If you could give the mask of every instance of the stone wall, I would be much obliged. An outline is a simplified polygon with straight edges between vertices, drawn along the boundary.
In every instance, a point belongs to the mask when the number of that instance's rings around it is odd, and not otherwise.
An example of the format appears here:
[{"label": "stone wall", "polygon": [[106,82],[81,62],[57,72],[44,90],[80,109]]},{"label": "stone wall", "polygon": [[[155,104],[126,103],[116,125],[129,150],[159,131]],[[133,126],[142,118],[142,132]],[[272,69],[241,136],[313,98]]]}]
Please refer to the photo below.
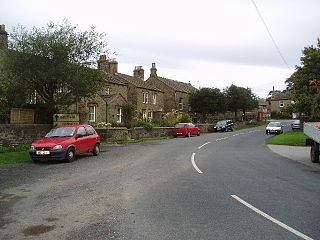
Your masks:
[{"label": "stone wall", "polygon": [[103,141],[116,141],[127,140],[129,139],[128,130],[128,129],[124,127],[121,127],[117,128],[95,128],[102,140]]},{"label": "stone wall", "polygon": [[7,146],[25,144],[30,144],[35,140],[44,136],[52,127],[52,125],[48,124],[0,124],[0,146],[2,145]]},{"label": "stone wall", "polygon": [[205,133],[214,132],[213,125],[214,124],[196,124],[196,126],[200,128],[200,132],[203,133]]},{"label": "stone wall", "polygon": [[159,137],[168,136],[172,136],[172,131],[173,127],[155,127],[151,129],[147,129],[140,127],[135,128],[131,129],[132,139],[137,139],[151,137]]}]

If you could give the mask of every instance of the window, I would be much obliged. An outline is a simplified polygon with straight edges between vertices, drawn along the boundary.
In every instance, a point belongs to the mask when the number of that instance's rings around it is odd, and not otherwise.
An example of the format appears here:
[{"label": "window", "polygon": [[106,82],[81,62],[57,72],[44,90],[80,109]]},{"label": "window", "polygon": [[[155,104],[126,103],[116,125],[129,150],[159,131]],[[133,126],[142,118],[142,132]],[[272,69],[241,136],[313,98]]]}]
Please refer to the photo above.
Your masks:
[{"label": "window", "polygon": [[90,126],[86,126],[85,128],[87,132],[88,135],[94,135],[95,133],[94,129]]},{"label": "window", "polygon": [[279,106],[280,108],[284,107],[284,105],[283,101],[279,101]]},{"label": "window", "polygon": [[144,92],[143,95],[143,103],[148,103],[148,92]]},{"label": "window", "polygon": [[96,120],[96,106],[89,106],[89,122],[95,122]]},{"label": "window", "polygon": [[122,108],[118,108],[117,111],[117,123],[121,123],[122,121]]},{"label": "window", "polygon": [[109,95],[110,93],[110,87],[107,87],[106,90],[106,94]]},{"label": "window", "polygon": [[148,121],[152,121],[153,116],[153,112],[148,112]]},{"label": "window", "polygon": [[85,128],[84,127],[80,127],[78,130],[77,134],[80,135],[85,136],[86,134]]},{"label": "window", "polygon": [[157,101],[157,95],[155,94],[153,94],[153,104],[155,105]]},{"label": "window", "polygon": [[147,118],[147,113],[148,112],[144,111],[143,110],[142,115],[143,120],[146,120]]},{"label": "window", "polygon": [[183,98],[180,98],[179,101],[179,110],[183,110]]}]

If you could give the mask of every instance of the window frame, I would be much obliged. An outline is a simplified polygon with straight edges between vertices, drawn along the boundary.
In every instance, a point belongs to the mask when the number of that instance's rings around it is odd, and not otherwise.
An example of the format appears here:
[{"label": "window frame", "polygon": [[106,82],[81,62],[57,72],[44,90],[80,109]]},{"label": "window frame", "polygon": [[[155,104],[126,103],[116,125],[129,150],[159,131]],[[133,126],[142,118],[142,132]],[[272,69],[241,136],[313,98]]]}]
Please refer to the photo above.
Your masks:
[{"label": "window frame", "polygon": [[123,115],[122,111],[122,107],[118,107],[120,108],[117,108],[117,112],[116,114],[117,120],[116,118],[117,123],[122,123],[122,119]]},{"label": "window frame", "polygon": [[[95,105],[90,105],[89,108],[89,122],[96,122],[96,114],[97,110],[96,112],[97,106]],[[93,109],[93,112],[91,112],[91,109]],[[93,115],[93,120],[92,118]]]}]

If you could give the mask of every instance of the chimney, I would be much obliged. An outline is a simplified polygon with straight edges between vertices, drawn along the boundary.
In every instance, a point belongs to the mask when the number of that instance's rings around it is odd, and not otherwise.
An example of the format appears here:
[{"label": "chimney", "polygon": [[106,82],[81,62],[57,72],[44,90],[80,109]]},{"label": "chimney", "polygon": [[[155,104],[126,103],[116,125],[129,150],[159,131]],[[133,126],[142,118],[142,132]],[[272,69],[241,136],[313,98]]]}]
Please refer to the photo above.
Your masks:
[{"label": "chimney", "polygon": [[150,70],[150,76],[152,77],[156,77],[157,75],[156,63],[152,63],[152,68]]},{"label": "chimney", "polygon": [[109,69],[109,73],[111,74],[115,74],[118,73],[118,63],[115,58],[108,60]]},{"label": "chimney", "polygon": [[8,34],[5,30],[5,25],[0,25],[0,49],[7,49],[8,47]]},{"label": "chimney", "polygon": [[98,69],[106,72],[109,72],[109,65],[106,58],[106,55],[100,55],[100,57],[98,61]]},{"label": "chimney", "polygon": [[133,76],[142,79],[140,80],[144,80],[144,70],[142,66],[135,66],[135,68],[133,72]]}]

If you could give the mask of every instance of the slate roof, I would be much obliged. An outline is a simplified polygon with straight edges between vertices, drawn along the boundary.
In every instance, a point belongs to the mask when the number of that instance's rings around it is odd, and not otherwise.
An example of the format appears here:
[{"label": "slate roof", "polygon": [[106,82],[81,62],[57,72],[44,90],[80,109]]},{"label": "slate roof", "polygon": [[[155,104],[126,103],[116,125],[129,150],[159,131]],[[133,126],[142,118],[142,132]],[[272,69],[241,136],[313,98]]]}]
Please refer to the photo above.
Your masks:
[{"label": "slate roof", "polygon": [[187,93],[191,93],[193,91],[198,90],[189,83],[186,83],[170,79],[158,76],[157,76],[153,78],[155,78],[159,80],[176,91]]},{"label": "slate roof", "polygon": [[116,73],[118,74],[114,75],[120,77],[121,80],[126,82],[129,83],[130,83],[136,87],[145,89],[150,90],[161,92],[164,92],[159,89],[153,86],[152,86],[146,82],[139,78],[124,74],[120,73]]},{"label": "slate roof", "polygon": [[279,92],[281,91],[276,91],[274,92],[273,92],[271,96],[271,100],[287,100],[291,99],[291,93],[289,91],[285,91]]},{"label": "slate roof", "polygon": [[108,83],[112,83],[120,85],[128,85],[128,83],[121,80],[121,78],[120,78],[115,75],[105,72],[104,71],[106,79],[106,80]]}]

